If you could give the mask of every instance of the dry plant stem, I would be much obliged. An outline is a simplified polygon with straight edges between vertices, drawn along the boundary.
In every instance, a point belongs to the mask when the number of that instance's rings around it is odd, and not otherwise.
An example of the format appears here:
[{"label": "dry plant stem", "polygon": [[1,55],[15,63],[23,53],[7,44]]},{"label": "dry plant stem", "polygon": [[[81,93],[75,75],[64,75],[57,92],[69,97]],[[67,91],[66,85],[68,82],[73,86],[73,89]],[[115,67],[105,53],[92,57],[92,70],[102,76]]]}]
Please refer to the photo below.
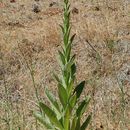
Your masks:
[{"label": "dry plant stem", "polygon": [[121,108],[120,106],[121,112],[121,118],[122,124],[123,126],[121,127],[125,127],[126,126],[125,121],[126,123],[126,111],[125,113],[126,105],[125,101],[126,102],[125,100],[125,96],[124,87],[122,83],[121,84],[117,76],[116,77],[119,87],[120,91],[120,100]]},{"label": "dry plant stem", "polygon": [[[38,94],[38,90],[36,86],[34,74],[33,66],[32,65],[32,61],[30,66],[29,64],[24,55],[24,54],[21,49],[19,44],[18,43],[18,47],[20,51],[20,52],[22,55],[26,64],[26,65],[29,70],[31,77],[34,89],[36,98],[38,103],[39,101],[40,103],[40,99]],[[38,130],[38,126],[37,119],[35,121],[36,130]]]},{"label": "dry plant stem", "polygon": [[[4,85],[5,94],[6,98],[5,96],[6,106],[5,111],[6,115],[6,119],[4,119],[7,124],[8,128],[8,130],[13,130],[12,116],[11,118],[12,114],[11,105],[13,103],[10,103],[9,98],[9,94],[7,86],[6,81],[5,73],[3,73],[3,77]],[[0,58],[2,62],[2,63],[3,70],[5,65],[4,64],[4,59],[3,58],[1,48],[0,51]]]},{"label": "dry plant stem", "polygon": [[38,92],[35,81],[34,72],[32,65],[32,62],[30,66],[27,60],[24,55],[24,54],[21,49],[19,44],[18,47],[20,51],[20,53],[21,53],[23,58],[25,62],[27,67],[29,70],[31,77],[33,85],[35,91],[35,95],[38,103],[40,101],[39,97]]},{"label": "dry plant stem", "polygon": [[121,116],[120,116],[122,123],[123,126],[120,127],[125,127],[122,129],[125,129],[126,125],[126,105],[125,96],[124,87],[122,83],[120,82],[116,73],[116,70],[112,61],[114,72],[115,70],[115,77],[119,86],[120,92],[120,101],[121,107],[120,105],[121,112]]}]

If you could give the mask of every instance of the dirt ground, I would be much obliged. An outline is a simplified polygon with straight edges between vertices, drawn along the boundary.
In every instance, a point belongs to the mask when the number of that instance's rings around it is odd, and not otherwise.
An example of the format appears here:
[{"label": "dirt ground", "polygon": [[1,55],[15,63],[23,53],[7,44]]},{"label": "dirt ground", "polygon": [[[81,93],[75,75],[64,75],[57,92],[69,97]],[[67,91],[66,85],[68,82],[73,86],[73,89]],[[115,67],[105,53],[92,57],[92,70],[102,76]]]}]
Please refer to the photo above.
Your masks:
[{"label": "dirt ground", "polygon": [[[37,126],[35,124],[35,120],[30,111],[37,109],[36,102],[37,100],[35,94],[35,86],[38,90],[39,98],[46,100],[44,93],[44,87],[48,86],[56,95],[56,85],[52,75],[54,72],[59,73],[59,66],[57,60],[57,53],[62,44],[62,36],[59,24],[62,24],[62,11],[63,13],[62,5],[63,1],[61,0],[0,0],[0,105],[0,130],[7,130],[8,126],[5,119],[6,111],[5,100],[7,92],[8,94],[11,105],[10,109],[12,126],[14,130],[37,130]],[[84,91],[84,95],[91,95],[91,103],[89,111],[93,113],[92,121],[89,130],[130,130],[130,0],[70,0],[71,4],[71,14],[72,34],[75,33],[76,37],[73,44],[73,51],[76,55],[77,73],[77,81],[86,80],[86,90]],[[34,83],[32,80],[31,71],[34,75]],[[38,126],[38,130],[40,130],[41,126]],[[6,94],[6,87],[8,89]]]}]

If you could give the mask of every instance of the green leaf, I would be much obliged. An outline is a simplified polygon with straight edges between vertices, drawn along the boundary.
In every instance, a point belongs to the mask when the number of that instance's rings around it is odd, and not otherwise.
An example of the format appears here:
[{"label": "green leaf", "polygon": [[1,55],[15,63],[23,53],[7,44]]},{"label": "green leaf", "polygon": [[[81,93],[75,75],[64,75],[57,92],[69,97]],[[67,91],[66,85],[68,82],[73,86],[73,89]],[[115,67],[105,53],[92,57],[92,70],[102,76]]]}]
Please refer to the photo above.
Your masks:
[{"label": "green leaf", "polygon": [[76,130],[76,128],[77,118],[75,116],[72,121],[71,130]]},{"label": "green leaf", "polygon": [[66,64],[65,69],[66,70],[69,72],[71,72],[71,67],[74,63],[75,57],[77,55],[73,55],[69,62]]},{"label": "green leaf", "polygon": [[71,45],[69,43],[66,48],[66,55],[65,55],[67,59],[68,62],[70,59],[71,47]]},{"label": "green leaf", "polygon": [[60,84],[58,86],[58,92],[60,100],[64,108],[65,108],[68,102],[68,95],[65,88]]},{"label": "green leaf", "polygon": [[53,74],[53,75],[55,79],[58,83],[62,83],[61,82],[58,76],[54,73]]},{"label": "green leaf", "polygon": [[74,79],[71,79],[70,83],[68,84],[67,91],[69,96],[72,95],[72,91],[74,86]]},{"label": "green leaf", "polygon": [[70,40],[70,44],[72,44],[73,41],[76,35],[77,34],[75,34],[71,36]]},{"label": "green leaf", "polygon": [[65,88],[67,88],[66,81],[66,73],[62,71],[62,78],[61,76],[62,83],[59,84],[63,84],[61,85]]},{"label": "green leaf", "polygon": [[59,25],[61,29],[63,34],[64,34],[65,30],[64,32],[64,29],[62,25]]},{"label": "green leaf", "polygon": [[67,9],[68,11],[70,8],[70,4],[68,4]]},{"label": "green leaf", "polygon": [[76,113],[77,116],[80,117],[82,116],[86,109],[86,108],[88,105],[90,101],[90,98],[86,98],[86,99],[82,101],[80,105],[78,107]]},{"label": "green leaf", "polygon": [[64,66],[65,64],[66,63],[64,54],[60,51],[57,52],[59,52],[60,60],[61,61]]},{"label": "green leaf", "polygon": [[74,62],[76,55],[74,54],[71,58],[69,62],[71,63],[71,67],[74,63]]},{"label": "green leaf", "polygon": [[70,111],[69,106],[68,104],[65,111],[64,122],[64,129],[67,130],[69,129],[70,121],[69,123],[70,117]]},{"label": "green leaf", "polygon": [[89,115],[82,125],[81,128],[81,130],[85,130],[88,126],[90,122],[91,119],[91,115]]},{"label": "green leaf", "polygon": [[80,130],[80,118],[77,118],[76,125],[76,126],[75,130]]},{"label": "green leaf", "polygon": [[69,44],[68,45],[69,41],[69,37],[71,28],[69,27],[70,28],[65,30],[67,31],[64,33],[64,42],[66,48]]},{"label": "green leaf", "polygon": [[42,109],[42,110],[47,116],[52,124],[54,124],[54,126],[60,129],[63,129],[63,126],[62,125],[57,118],[55,112],[46,105],[44,103],[40,102],[39,104],[41,109]]},{"label": "green leaf", "polygon": [[69,1],[68,0],[64,0],[64,2],[67,6]]},{"label": "green leaf", "polygon": [[66,35],[67,39],[68,42],[69,40],[71,28],[70,26],[69,28]]},{"label": "green leaf", "polygon": [[[71,28],[70,26],[69,28],[69,23],[68,18],[66,19],[64,19],[64,32],[65,30],[64,35],[64,42],[65,46],[67,46],[69,42],[69,36]],[[67,16],[67,11],[65,14],[65,17],[67,17],[66,14]]]},{"label": "green leaf", "polygon": [[70,16],[70,11],[67,11],[66,16],[66,26],[69,31],[70,24],[70,20],[69,22]]},{"label": "green leaf", "polygon": [[33,114],[40,123],[44,125],[47,129],[54,129],[53,125],[44,117],[43,118],[42,113],[37,112],[33,112]]},{"label": "green leaf", "polygon": [[[66,82],[66,87],[64,88],[68,88],[69,84],[70,76],[70,72],[67,72],[70,70],[65,70],[64,76],[65,84]],[[68,91],[67,90],[67,92],[68,92]]]},{"label": "green leaf", "polygon": [[85,81],[83,81],[78,85],[77,86],[74,90],[74,94],[76,91],[77,98],[77,100],[80,96],[85,86]]},{"label": "green leaf", "polygon": [[54,110],[56,111],[56,115],[57,113],[60,117],[60,109],[57,101],[56,100],[55,96],[46,88],[45,91],[46,95],[48,98],[51,104],[52,108],[54,108]]},{"label": "green leaf", "polygon": [[75,75],[76,71],[76,67],[75,62],[71,67],[71,76]]},{"label": "green leaf", "polygon": [[74,106],[75,106],[77,98],[76,94],[71,97],[69,102],[72,109]]}]

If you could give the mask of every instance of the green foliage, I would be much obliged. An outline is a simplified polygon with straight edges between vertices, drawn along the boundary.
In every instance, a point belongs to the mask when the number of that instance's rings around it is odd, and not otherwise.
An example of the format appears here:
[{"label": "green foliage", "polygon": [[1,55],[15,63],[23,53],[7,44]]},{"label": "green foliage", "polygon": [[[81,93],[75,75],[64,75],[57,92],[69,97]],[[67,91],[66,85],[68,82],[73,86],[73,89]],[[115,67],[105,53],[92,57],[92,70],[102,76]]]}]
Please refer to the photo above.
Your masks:
[{"label": "green foliage", "polygon": [[64,10],[63,27],[61,24],[60,26],[62,30],[63,36],[63,43],[62,51],[59,51],[59,55],[61,70],[62,74],[59,78],[55,73],[54,76],[55,78],[58,83],[58,99],[56,99],[54,95],[47,89],[46,88],[45,93],[50,103],[50,106],[48,106],[44,103],[40,101],[39,106],[41,110],[41,112],[34,112],[36,119],[48,129],[59,130],[85,130],[89,123],[91,119],[91,114],[89,115],[88,116],[84,122],[81,122],[81,118],[82,118],[90,101],[90,100],[89,96],[82,100],[80,98],[81,95],[85,86],[85,81],[80,82],[75,88],[75,78],[76,70],[75,59],[75,55],[71,55],[72,44],[74,39],[75,35],[70,36],[71,29],[70,22],[70,5],[68,0],[64,0]]},{"label": "green foliage", "polygon": [[106,44],[109,50],[113,53],[115,49],[115,41],[111,39],[107,39],[106,42]]}]

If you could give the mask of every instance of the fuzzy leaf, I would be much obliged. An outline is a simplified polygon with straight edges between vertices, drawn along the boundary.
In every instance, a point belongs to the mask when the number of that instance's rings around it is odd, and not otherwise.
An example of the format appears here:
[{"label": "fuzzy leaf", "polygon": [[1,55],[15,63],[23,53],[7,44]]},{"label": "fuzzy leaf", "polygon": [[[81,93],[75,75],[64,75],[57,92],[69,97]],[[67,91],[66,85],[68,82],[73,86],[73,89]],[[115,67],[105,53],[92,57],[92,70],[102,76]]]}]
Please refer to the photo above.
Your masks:
[{"label": "fuzzy leaf", "polygon": [[54,73],[53,74],[53,75],[55,79],[58,83],[62,83],[61,82],[58,76]]},{"label": "fuzzy leaf", "polygon": [[67,59],[68,62],[70,59],[71,48],[71,44],[68,44],[66,47],[66,55],[65,55]]},{"label": "fuzzy leaf", "polygon": [[65,108],[68,101],[68,95],[65,88],[60,84],[58,86],[58,92],[60,100],[64,108]]},{"label": "fuzzy leaf", "polygon": [[53,125],[49,123],[45,117],[43,117],[41,113],[37,112],[33,112],[34,115],[38,121],[42,124],[48,129],[54,129]]},{"label": "fuzzy leaf", "polygon": [[49,100],[51,104],[52,108],[54,108],[55,109],[57,114],[60,114],[60,109],[57,101],[56,100],[55,96],[46,88],[45,92],[47,97],[48,97]]},{"label": "fuzzy leaf", "polygon": [[66,48],[69,44],[68,45],[69,41],[69,37],[70,31],[71,28],[65,30],[67,31],[64,33],[64,42]]},{"label": "fuzzy leaf", "polygon": [[75,58],[76,55],[73,55],[69,62],[66,64],[65,69],[69,71],[67,72],[71,72],[71,66],[73,65]]},{"label": "fuzzy leaf", "polygon": [[90,98],[85,98],[87,99],[83,100],[77,109],[76,114],[78,117],[81,117],[85,111],[87,106],[88,106],[89,102],[90,102]]},{"label": "fuzzy leaf", "polygon": [[64,126],[65,130],[68,130],[69,128],[69,124],[70,126],[69,122],[70,118],[70,110],[68,104],[65,111],[64,122]]},{"label": "fuzzy leaf", "polygon": [[54,126],[60,129],[63,129],[63,126],[62,125],[57,118],[55,112],[46,105],[44,103],[40,102],[39,104],[41,109],[42,109],[42,110],[47,116],[52,124],[54,124]]},{"label": "fuzzy leaf", "polygon": [[64,55],[61,51],[57,51],[59,52],[60,60],[61,61],[64,66],[65,64],[65,56]]},{"label": "fuzzy leaf", "polygon": [[69,82],[67,89],[69,97],[72,93],[72,92],[74,85],[74,79],[71,79],[70,84]]},{"label": "fuzzy leaf", "polygon": [[71,28],[70,26],[69,28],[66,35],[67,39],[68,42],[69,40]]},{"label": "fuzzy leaf", "polygon": [[74,106],[75,106],[77,98],[76,94],[74,95],[70,98],[70,105],[72,109]]}]

